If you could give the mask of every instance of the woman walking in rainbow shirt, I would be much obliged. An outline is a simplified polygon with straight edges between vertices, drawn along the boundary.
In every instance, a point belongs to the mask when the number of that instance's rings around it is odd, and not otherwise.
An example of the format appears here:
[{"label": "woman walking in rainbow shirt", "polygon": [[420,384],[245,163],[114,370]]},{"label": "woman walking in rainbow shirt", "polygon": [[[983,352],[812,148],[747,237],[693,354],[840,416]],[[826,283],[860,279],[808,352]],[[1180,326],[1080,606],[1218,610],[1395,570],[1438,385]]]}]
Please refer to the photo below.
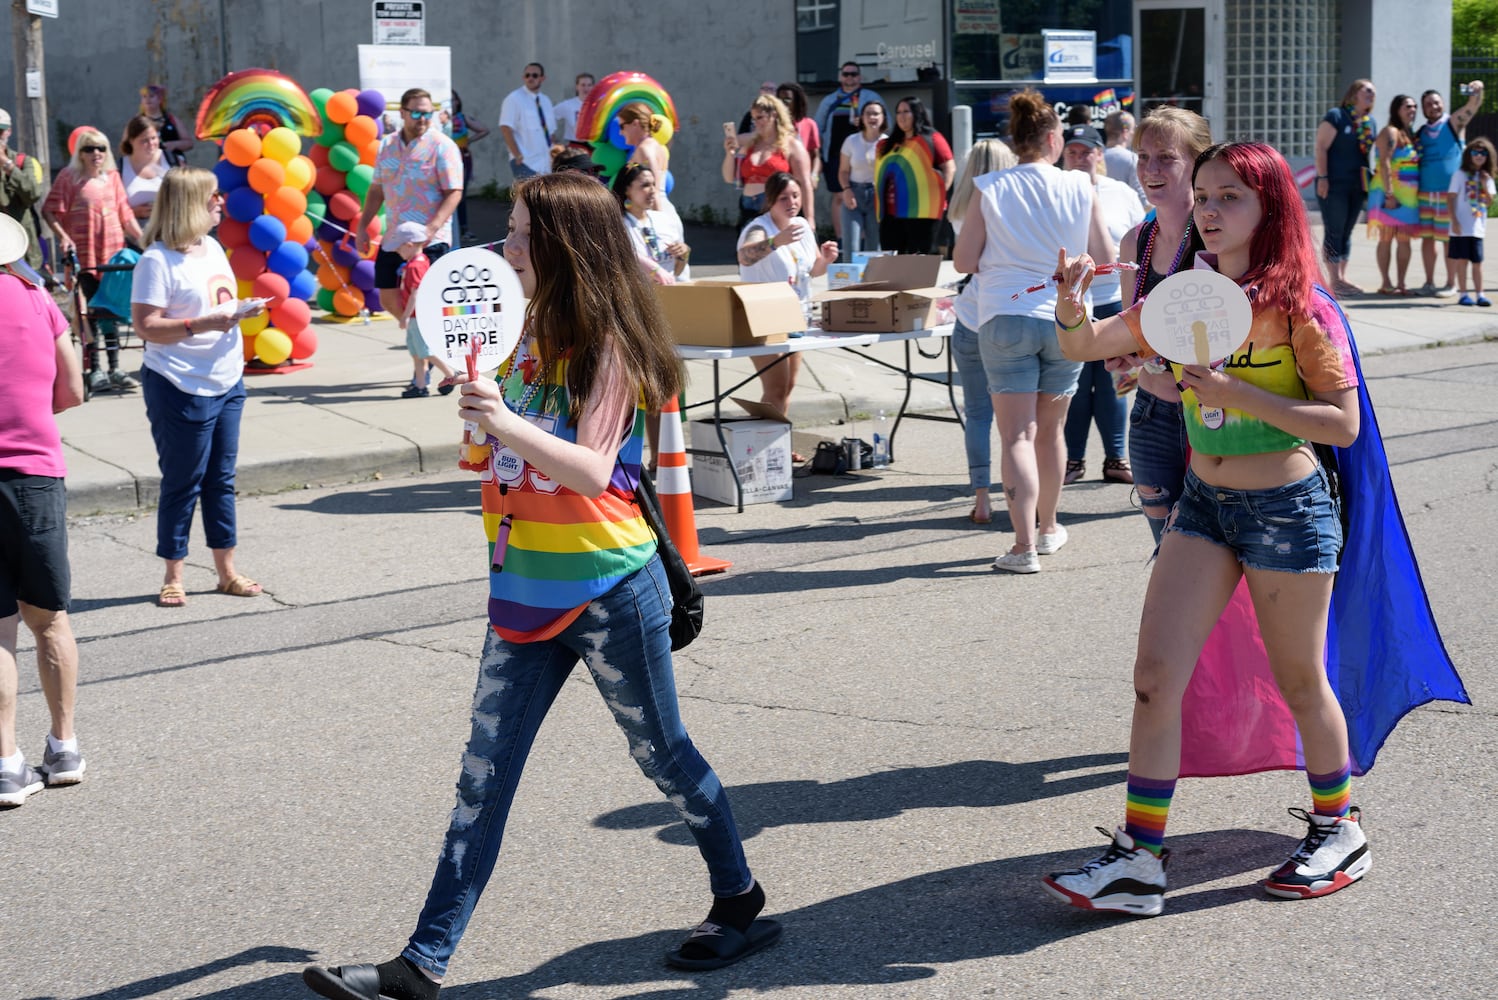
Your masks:
[{"label": "woman walking in rainbow shirt", "polygon": [[875,188],[879,219],[879,243],[883,251],[927,254],[934,252],[937,233],[946,204],[947,194],[955,178],[956,166],[949,144],[933,127],[923,103],[915,97],[908,97],[897,102],[894,118],[894,128],[878,146],[875,173]]},{"label": "woman walking in rainbow shirt", "polygon": [[677,807],[707,864],[713,897],[710,913],[666,960],[678,968],[701,970],[723,967],[773,944],[781,931],[776,921],[756,919],[766,897],[748,867],[723,784],[692,743],[680,718],[669,645],[670,591],[653,536],[636,503],[646,414],[677,394],[681,377],[659,306],[637,263],[617,205],[607,188],[586,176],[562,172],[518,183],[504,254],[528,298],[527,335],[495,380],[461,377],[462,415],[491,439],[493,476],[482,485],[484,524],[490,547],[489,622],[472,709],[472,730],[458,780],[457,801],[425,906],[404,952],[382,964],[306,969],[303,978],[318,994],[341,1000],[432,1000],[498,857],[506,821],[523,766],[542,721],[578,660],[585,662],[640,768]]},{"label": "woman walking in rainbow shirt", "polygon": [[[1217,271],[1244,286],[1253,304],[1253,326],[1223,369],[1175,364],[1192,453],[1184,491],[1166,529],[1146,592],[1134,669],[1135,691],[1124,823],[1105,853],[1075,870],[1054,873],[1043,880],[1049,893],[1079,908],[1155,916],[1163,910],[1166,879],[1165,824],[1182,763],[1182,703],[1209,636],[1241,580],[1245,580],[1274,679],[1298,731],[1313,810],[1290,810],[1308,829],[1298,848],[1262,883],[1273,896],[1300,899],[1336,892],[1364,876],[1372,865],[1357,809],[1350,806],[1352,765],[1346,716],[1328,680],[1325,660],[1330,604],[1344,538],[1338,504],[1312,442],[1348,448],[1360,434],[1358,378],[1345,321],[1329,296],[1313,287],[1319,270],[1304,207],[1286,162],[1264,144],[1242,142],[1212,146],[1197,158],[1193,175],[1195,225]],[[1140,328],[1140,308],[1094,324],[1082,304],[1095,267],[1088,256],[1067,258],[1063,250],[1055,329],[1069,358],[1098,358],[1150,350]]]}]

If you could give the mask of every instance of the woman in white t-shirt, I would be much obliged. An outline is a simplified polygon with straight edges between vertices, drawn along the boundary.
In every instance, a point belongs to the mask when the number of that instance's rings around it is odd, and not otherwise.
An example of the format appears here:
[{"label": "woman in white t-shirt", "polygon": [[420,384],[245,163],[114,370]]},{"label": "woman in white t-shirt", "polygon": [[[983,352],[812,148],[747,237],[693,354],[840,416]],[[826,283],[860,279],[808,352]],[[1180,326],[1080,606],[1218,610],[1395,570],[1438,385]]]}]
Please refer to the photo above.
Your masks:
[{"label": "woman in white t-shirt", "polygon": [[640,163],[629,163],[624,166],[614,178],[612,189],[621,206],[629,236],[648,279],[659,284],[671,284],[678,280],[690,280],[690,248],[684,241],[683,229],[678,215],[660,211],[657,176],[651,168]]},{"label": "woman in white t-shirt", "polygon": [[1091,180],[1077,172],[1064,172],[1053,166],[1063,152],[1061,123],[1052,105],[1038,92],[1028,89],[1010,96],[1010,138],[1020,164],[978,182],[979,213],[969,209],[953,255],[957,271],[974,274],[979,293],[980,347],[1002,445],[1001,474],[1016,542],[993,562],[994,570],[1033,574],[1041,569],[1037,556],[1056,552],[1068,539],[1056,517],[1065,456],[1062,428],[1081,365],[1063,357],[1052,321],[1057,296],[1053,290],[1026,293],[1028,287],[1047,284],[1055,269],[1055,247],[1086,247],[1100,265],[1117,260]]},{"label": "woman in white t-shirt", "polygon": [[861,250],[878,251],[880,247],[874,183],[878,144],[888,137],[884,131],[887,115],[882,103],[876,100],[862,105],[857,120],[859,130],[849,135],[841,147],[838,180],[843,187],[840,208],[846,259],[851,261],[853,253]]},{"label": "woman in white t-shirt", "polygon": [[[801,215],[803,193],[799,183],[788,173],[782,171],[769,176],[765,185],[767,213],[751,220],[742,231],[736,248],[741,281],[756,283],[782,281],[791,284],[804,305],[809,303],[811,278],[825,274],[828,265],[837,260],[838,246],[832,240],[817,246],[814,229]],[[800,368],[799,354],[793,352],[785,356],[753,357],[759,371],[762,389],[761,401],[784,414]]]},{"label": "woman in white t-shirt", "polygon": [[214,173],[196,167],[178,167],[164,177],[145,238],[148,247],[133,271],[132,321],[145,344],[143,390],[161,475],[157,553],[166,563],[158,605],[178,608],[186,603],[183,574],[193,511],[200,500],[206,540],[213,554],[220,593],[248,597],[260,594],[261,585],[235,571],[236,526],[235,481],[240,421],[244,405],[243,350],[237,320],[263,311],[263,303],[236,300],[236,280],[222,247],[208,234],[222,218],[222,200]]},{"label": "woman in white t-shirt", "polygon": [[163,177],[172,168],[161,145],[159,133],[151,119],[145,115],[136,115],[127,125],[121,145],[121,177],[132,213],[140,220],[149,220]]}]

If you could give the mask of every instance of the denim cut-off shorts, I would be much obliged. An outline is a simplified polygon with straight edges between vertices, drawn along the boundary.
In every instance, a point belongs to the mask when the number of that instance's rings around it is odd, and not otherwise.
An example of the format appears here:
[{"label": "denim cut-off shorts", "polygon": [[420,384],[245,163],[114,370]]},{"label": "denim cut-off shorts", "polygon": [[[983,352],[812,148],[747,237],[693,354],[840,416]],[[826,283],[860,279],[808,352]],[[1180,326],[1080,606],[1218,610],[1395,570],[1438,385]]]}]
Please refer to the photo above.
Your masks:
[{"label": "denim cut-off shorts", "polygon": [[1054,397],[1070,396],[1075,393],[1083,363],[1069,360],[1063,354],[1056,336],[1053,319],[1013,315],[997,315],[982,324],[979,330],[979,350],[991,394],[1022,393],[1039,393]]},{"label": "denim cut-off shorts", "polygon": [[1304,479],[1278,487],[1260,490],[1234,490],[1208,485],[1188,470],[1181,498],[1165,531],[1201,538],[1230,549],[1245,568],[1292,573],[1336,573],[1343,539],[1338,502],[1332,498],[1325,471],[1319,467]]}]

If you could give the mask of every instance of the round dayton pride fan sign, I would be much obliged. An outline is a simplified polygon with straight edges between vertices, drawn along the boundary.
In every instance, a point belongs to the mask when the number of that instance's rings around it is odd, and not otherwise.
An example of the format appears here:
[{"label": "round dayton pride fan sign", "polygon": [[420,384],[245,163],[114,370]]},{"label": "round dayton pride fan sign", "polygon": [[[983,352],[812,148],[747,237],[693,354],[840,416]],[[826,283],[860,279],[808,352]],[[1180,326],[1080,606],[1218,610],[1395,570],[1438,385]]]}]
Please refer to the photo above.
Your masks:
[{"label": "round dayton pride fan sign", "polygon": [[467,248],[447,253],[434,262],[417,291],[415,317],[428,350],[461,370],[477,344],[476,370],[496,369],[512,353],[522,334],[525,305],[523,290],[513,270],[498,254],[483,248]]}]

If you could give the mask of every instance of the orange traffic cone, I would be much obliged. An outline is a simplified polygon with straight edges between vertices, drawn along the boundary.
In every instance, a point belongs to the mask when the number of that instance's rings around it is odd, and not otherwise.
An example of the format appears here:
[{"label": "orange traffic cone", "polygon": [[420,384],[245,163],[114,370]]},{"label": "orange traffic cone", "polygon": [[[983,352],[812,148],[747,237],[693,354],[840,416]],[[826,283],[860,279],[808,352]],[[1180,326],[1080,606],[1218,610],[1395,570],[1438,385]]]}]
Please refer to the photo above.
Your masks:
[{"label": "orange traffic cone", "polygon": [[730,561],[703,556],[699,549],[694,512],[692,491],[678,403],[674,396],[661,408],[657,471],[655,481],[665,528],[692,574],[696,576],[724,571],[733,565]]}]

